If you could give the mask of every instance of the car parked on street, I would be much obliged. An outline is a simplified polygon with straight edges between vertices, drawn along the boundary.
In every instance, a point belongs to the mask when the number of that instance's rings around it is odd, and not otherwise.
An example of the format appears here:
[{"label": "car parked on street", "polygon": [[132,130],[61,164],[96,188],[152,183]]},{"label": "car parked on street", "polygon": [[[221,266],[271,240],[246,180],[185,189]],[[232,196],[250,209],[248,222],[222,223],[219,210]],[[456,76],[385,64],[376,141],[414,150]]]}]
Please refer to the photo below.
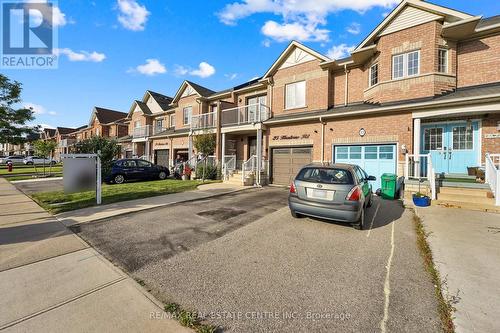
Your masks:
[{"label": "car parked on street", "polygon": [[29,156],[25,158],[24,157],[23,163],[26,165],[32,165],[36,164],[37,165],[41,165],[46,164],[46,165],[50,164],[54,165],[58,162],[53,159],[49,157],[50,158],[46,158],[35,156]]},{"label": "car parked on street", "polygon": [[14,156],[9,156],[5,157],[0,160],[0,164],[4,164],[5,165],[9,163],[10,161],[13,165],[22,164],[23,164],[24,156],[20,155],[12,155]]},{"label": "car parked on street", "polygon": [[110,174],[104,179],[106,183],[112,183],[119,184],[133,180],[152,180],[156,179],[163,180],[167,178],[170,174],[169,170],[166,167],[154,164],[145,160],[139,159],[121,159],[114,162],[113,163]]},{"label": "car parked on street", "polygon": [[372,187],[369,182],[377,179],[373,176],[368,176],[364,170],[357,165],[345,164],[333,164],[329,165],[319,164],[310,164],[301,169],[290,186],[289,197],[288,201],[292,216],[296,218],[302,215],[350,223],[357,229],[363,229],[366,227],[365,222],[365,210],[372,205],[373,198]]}]

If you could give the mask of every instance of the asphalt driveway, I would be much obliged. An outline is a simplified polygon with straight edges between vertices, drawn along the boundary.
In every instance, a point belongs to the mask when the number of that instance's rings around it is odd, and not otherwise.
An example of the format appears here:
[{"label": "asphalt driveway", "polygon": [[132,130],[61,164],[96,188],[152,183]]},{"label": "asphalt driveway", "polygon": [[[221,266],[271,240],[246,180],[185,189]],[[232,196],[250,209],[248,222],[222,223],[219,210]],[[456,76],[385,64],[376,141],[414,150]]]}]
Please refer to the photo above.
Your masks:
[{"label": "asphalt driveway", "polygon": [[373,227],[366,231],[358,231],[349,226],[315,219],[292,219],[286,206],[287,191],[279,187],[247,191],[212,199],[172,206],[82,225],[79,234],[111,260],[125,268],[132,276],[143,281],[155,296],[165,303],[176,302],[185,308],[197,311],[208,322],[220,326],[226,331],[243,332],[272,331],[291,332],[374,331],[406,331],[437,332],[441,327],[432,283],[424,269],[416,244],[412,213],[403,209],[400,202],[377,200],[366,216]]}]

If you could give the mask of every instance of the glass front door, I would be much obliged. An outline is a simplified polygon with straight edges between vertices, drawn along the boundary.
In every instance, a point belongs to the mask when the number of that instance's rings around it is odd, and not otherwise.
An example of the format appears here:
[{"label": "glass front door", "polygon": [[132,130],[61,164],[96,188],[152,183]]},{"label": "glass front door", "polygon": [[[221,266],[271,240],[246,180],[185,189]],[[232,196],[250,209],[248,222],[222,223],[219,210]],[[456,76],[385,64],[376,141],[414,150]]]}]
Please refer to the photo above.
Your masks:
[{"label": "glass front door", "polygon": [[433,167],[436,173],[455,174],[467,174],[467,167],[478,166],[479,133],[478,135],[479,124],[477,121],[473,122],[463,122],[454,122],[446,123],[426,124],[422,125],[421,146],[421,153],[426,154],[430,153],[432,161]]}]

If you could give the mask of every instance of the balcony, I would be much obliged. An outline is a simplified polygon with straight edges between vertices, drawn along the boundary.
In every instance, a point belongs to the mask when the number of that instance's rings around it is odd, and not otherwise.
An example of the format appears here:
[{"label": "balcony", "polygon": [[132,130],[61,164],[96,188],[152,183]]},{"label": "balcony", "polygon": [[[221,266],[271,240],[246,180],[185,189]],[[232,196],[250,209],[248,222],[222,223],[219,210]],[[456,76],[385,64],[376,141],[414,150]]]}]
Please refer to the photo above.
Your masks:
[{"label": "balcony", "polygon": [[229,109],[227,109],[222,111],[221,122],[221,126],[235,126],[248,124],[259,123],[268,120],[271,116],[271,111],[269,107],[263,104],[252,104]]},{"label": "balcony", "polygon": [[149,137],[151,135],[152,131],[152,127],[151,125],[147,125],[147,126],[138,127],[134,128],[133,133],[133,137],[134,139],[141,138]]},{"label": "balcony", "polygon": [[70,138],[68,139],[63,139],[58,143],[58,147],[60,148],[64,148],[72,146],[76,143],[76,139]]},{"label": "balcony", "polygon": [[174,128],[175,127],[160,127],[157,126],[153,127],[153,135],[156,135],[163,132]]},{"label": "balcony", "polygon": [[198,115],[192,115],[191,120],[191,129],[196,130],[213,128],[216,127],[217,112],[209,112],[211,113],[206,113]]}]

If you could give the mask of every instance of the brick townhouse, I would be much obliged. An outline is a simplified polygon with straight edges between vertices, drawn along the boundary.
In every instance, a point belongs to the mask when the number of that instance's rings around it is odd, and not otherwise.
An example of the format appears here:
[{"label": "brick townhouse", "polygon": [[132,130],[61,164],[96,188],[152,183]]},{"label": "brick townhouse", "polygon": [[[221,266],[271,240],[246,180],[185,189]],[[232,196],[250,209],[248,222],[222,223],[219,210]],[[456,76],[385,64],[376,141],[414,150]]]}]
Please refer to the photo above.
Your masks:
[{"label": "brick townhouse", "polygon": [[[171,164],[177,153],[184,153],[186,159],[193,155],[192,137],[204,130],[216,132],[218,143],[215,155],[228,168],[239,169],[251,159],[262,160],[272,183],[288,184],[301,165],[310,162],[346,162],[358,164],[377,177],[386,172],[404,173],[405,160],[408,154],[430,154],[435,172],[441,174],[467,174],[467,167],[483,166],[486,153],[500,153],[500,17],[483,18],[421,1],[408,0],[402,2],[344,59],[333,60],[297,42],[292,42],[260,78],[227,90],[216,92],[188,81],[183,83],[168,106],[157,113],[145,107],[150,97],[135,103],[129,115],[131,121],[130,130],[148,126],[166,129],[150,136],[145,145],[138,146],[136,152],[152,156],[167,156]],[[146,119],[144,123],[134,120],[135,112]]]}]

